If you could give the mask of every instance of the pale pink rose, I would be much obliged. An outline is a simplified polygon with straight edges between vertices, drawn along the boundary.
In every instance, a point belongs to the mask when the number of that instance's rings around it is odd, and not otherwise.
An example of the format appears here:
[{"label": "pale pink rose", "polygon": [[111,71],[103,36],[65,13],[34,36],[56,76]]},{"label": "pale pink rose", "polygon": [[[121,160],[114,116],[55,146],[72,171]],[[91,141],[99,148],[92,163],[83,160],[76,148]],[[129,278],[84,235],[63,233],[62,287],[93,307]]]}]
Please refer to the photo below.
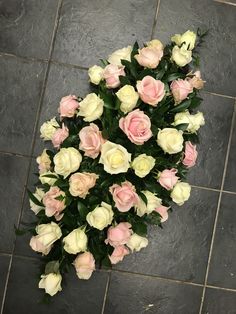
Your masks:
[{"label": "pale pink rose", "polygon": [[120,212],[126,212],[130,210],[130,208],[139,203],[139,197],[136,192],[135,188],[130,182],[126,181],[121,184],[122,185],[115,184],[110,187],[109,190],[112,195],[116,206]]},{"label": "pale pink rose", "polygon": [[204,83],[206,83],[201,79],[201,75],[200,71],[196,71],[196,72],[192,74],[195,75],[191,78],[188,78],[188,80],[192,87],[198,89],[202,89],[204,87]]},{"label": "pale pink rose", "polygon": [[99,176],[94,173],[90,173],[84,172],[82,173],[76,173],[72,174],[69,180],[69,190],[70,194],[76,197],[78,196],[84,199],[89,193],[89,190],[94,187],[98,178],[98,177]]},{"label": "pale pink rose", "polygon": [[157,212],[162,216],[161,221],[161,222],[165,222],[168,218],[168,209],[170,208],[162,205],[155,209],[156,213]]},{"label": "pale pink rose", "polygon": [[55,216],[56,221],[57,220],[60,220],[63,216],[62,211],[66,208],[64,198],[63,200],[55,199],[58,198],[60,196],[65,197],[65,193],[57,187],[56,186],[52,186],[49,191],[45,193],[45,194],[43,198],[43,203],[45,206],[45,215],[49,217]]},{"label": "pale pink rose", "polygon": [[140,65],[145,67],[153,69],[157,67],[160,61],[163,56],[163,50],[156,47],[145,47],[140,50],[138,55],[135,55],[135,58]]},{"label": "pale pink rose", "polygon": [[43,255],[47,255],[50,251],[52,247],[52,245],[48,246],[46,246],[40,242],[37,236],[32,236],[34,237],[31,237],[30,243],[29,243],[31,247],[34,251],[42,253]]},{"label": "pale pink rose", "polygon": [[159,174],[159,178],[158,180],[161,186],[162,186],[167,190],[171,190],[177,182],[179,178],[176,176],[177,170],[173,168],[171,169],[166,169]]},{"label": "pale pink rose", "polygon": [[128,248],[123,245],[121,245],[116,247],[115,247],[113,252],[111,256],[109,256],[109,258],[112,264],[116,264],[121,261],[122,261],[125,256],[129,254],[129,252]]},{"label": "pale pink rose", "polygon": [[191,145],[193,144],[189,141],[188,140],[185,144],[185,154],[184,152],[185,157],[182,162],[183,164],[189,168],[195,165],[198,153],[196,149],[196,145]]},{"label": "pale pink rose", "polygon": [[55,132],[52,137],[52,141],[53,145],[55,148],[59,148],[62,142],[69,136],[69,131],[68,129],[64,124],[63,122],[62,127],[63,128],[58,128]]},{"label": "pale pink rose", "polygon": [[93,256],[90,252],[84,252],[86,253],[79,254],[74,261],[74,263],[73,263],[75,267],[77,275],[80,279],[84,279],[86,280],[90,278],[92,274],[95,269],[95,260]]},{"label": "pale pink rose", "polygon": [[126,222],[122,222],[117,225],[117,226],[114,227],[110,226],[107,232],[107,238],[105,241],[106,245],[107,244],[109,243],[111,246],[115,247],[126,244],[129,240],[131,236],[132,232],[131,228],[131,224]]},{"label": "pale pink rose", "polygon": [[119,126],[125,134],[126,134],[130,141],[137,145],[141,145],[152,137],[151,124],[150,118],[141,111],[137,109],[128,114],[128,115],[124,117],[119,120]]},{"label": "pale pink rose", "polygon": [[119,76],[125,76],[124,67],[125,66],[119,66],[112,64],[110,64],[106,66],[103,73],[103,76],[106,81],[106,84],[107,88],[115,88],[119,86],[120,84]]},{"label": "pale pink rose", "polygon": [[61,99],[58,111],[59,111],[61,117],[72,117],[75,115],[76,111],[76,110],[79,106],[79,104],[75,95],[69,95],[67,96],[66,96]]},{"label": "pale pink rose", "polygon": [[165,88],[164,90],[165,85],[159,80],[155,80],[153,77],[149,76],[145,76],[141,81],[137,81],[137,85],[136,85],[139,95],[143,102],[153,106],[155,106],[164,98],[165,94]]},{"label": "pale pink rose", "polygon": [[99,154],[100,153],[102,144],[106,142],[105,141],[102,136],[101,132],[96,124],[92,123],[90,125],[85,127],[80,130],[79,134],[80,142],[79,149],[85,152],[85,156],[91,157],[91,158],[95,159]]},{"label": "pale pink rose", "polygon": [[193,92],[193,88],[189,81],[187,80],[178,79],[173,81],[170,86],[172,93],[176,103],[180,103],[183,100],[187,98],[189,94]]}]

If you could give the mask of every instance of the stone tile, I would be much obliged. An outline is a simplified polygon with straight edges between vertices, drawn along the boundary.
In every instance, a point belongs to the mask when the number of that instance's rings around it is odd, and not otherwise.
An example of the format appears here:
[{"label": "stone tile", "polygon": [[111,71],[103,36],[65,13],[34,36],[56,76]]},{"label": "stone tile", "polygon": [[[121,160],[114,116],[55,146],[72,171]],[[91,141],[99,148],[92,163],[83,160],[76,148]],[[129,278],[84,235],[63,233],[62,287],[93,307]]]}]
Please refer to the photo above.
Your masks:
[{"label": "stone tile", "polygon": [[199,189],[192,189],[190,200],[184,206],[180,207],[175,206],[173,213],[169,213],[169,220],[163,224],[163,230],[156,226],[150,227],[148,236],[149,244],[146,248],[137,253],[125,257],[124,261],[116,265],[117,269],[133,272],[152,275],[198,283],[203,283],[205,274],[215,214],[217,205],[218,193]]},{"label": "stone tile", "polygon": [[106,0],[85,1],[81,0],[66,0],[63,4],[59,26],[53,56],[56,60],[83,66],[90,66],[98,63],[100,58],[104,58],[117,49],[133,44],[136,39],[144,42],[150,39],[155,14],[156,0],[116,0],[112,1]]},{"label": "stone tile", "polygon": [[208,279],[208,283],[217,286],[236,289],[236,263],[235,265],[236,257],[235,245],[236,239],[236,228],[235,224],[236,218],[236,195],[223,194],[221,204],[215,238],[214,243],[209,275]]},{"label": "stone tile", "polygon": [[18,157],[4,154],[0,154],[0,165],[1,163],[0,172],[0,209],[1,207],[0,216],[0,252],[10,253],[12,249],[15,236],[14,230],[14,226],[17,222],[19,213],[21,208],[22,196],[26,179],[27,174],[27,170],[29,159],[24,157]]},{"label": "stone tile", "polygon": [[50,46],[55,20],[58,2],[57,0],[53,1],[39,0],[22,0],[18,1],[12,0],[3,0],[0,4],[0,26],[1,30],[0,39],[0,51],[3,52],[10,53],[22,56],[42,58],[48,58]]},{"label": "stone tile", "polygon": [[[38,130],[42,124],[46,121],[58,115],[58,110],[60,99],[64,96],[71,94],[83,97],[90,91],[87,71],[56,64],[51,64],[50,69],[47,85],[45,93],[43,106],[41,112],[41,117],[40,115]],[[51,147],[47,142],[43,143],[43,142],[40,138],[39,130],[36,136],[36,142],[34,154],[35,156],[40,154],[45,146]]]},{"label": "stone tile", "polygon": [[236,312],[236,293],[234,292],[224,291],[215,289],[211,289],[207,288],[203,307],[202,314],[235,314]]},{"label": "stone tile", "polygon": [[236,11],[235,7],[212,1],[213,0],[185,0],[181,1],[169,0],[161,1],[154,38],[158,38],[164,42],[167,42],[173,34],[183,32],[189,29],[196,31],[198,27],[205,30],[209,29],[209,34],[206,39],[205,43],[200,50],[201,56],[201,69],[203,77],[207,82],[205,89],[218,93],[235,96],[236,69],[231,65],[236,63],[236,56],[235,52],[236,38],[234,35],[236,31],[236,21],[235,17]]},{"label": "stone tile", "polygon": [[235,163],[236,157],[236,117],[234,123],[234,128],[231,143],[229,157],[227,167],[226,175],[224,185],[224,190],[228,190],[231,191],[236,192],[236,186],[235,182],[236,178],[236,167]]},{"label": "stone tile", "polygon": [[0,284],[0,308],[1,306],[2,300],[4,292],[5,287],[5,283],[7,276],[9,263],[10,261],[10,256],[2,255],[0,255],[0,279],[1,277]]},{"label": "stone tile", "polygon": [[196,166],[190,169],[188,177],[189,182],[194,185],[209,187],[219,189],[220,187],[223,174],[224,165],[229,137],[234,106],[234,100],[212,95],[206,93],[202,93],[203,101],[200,110],[204,113],[206,124],[200,130],[200,142],[197,148],[198,152],[199,152]]},{"label": "stone tile", "polygon": [[33,134],[33,130],[36,116],[37,108],[39,104],[40,95],[43,82],[46,65],[39,62],[29,62],[10,57],[7,58],[0,56],[0,65],[1,69],[0,76],[0,97],[1,101],[0,114],[0,122],[1,126],[0,135],[0,150],[3,151],[25,154],[30,154],[30,151]]},{"label": "stone tile", "polygon": [[62,284],[63,290],[52,298],[51,302],[48,304],[42,304],[41,302],[44,294],[42,289],[38,289],[39,261],[34,259],[16,258],[15,256],[10,275],[8,287],[3,314],[24,313],[28,313],[28,311],[35,314],[40,314],[44,313],[55,314],[61,313],[68,314],[77,314],[78,312],[82,314],[93,313],[101,313],[108,273],[102,272],[95,272],[91,278],[87,281],[79,280],[76,276],[75,271],[71,270],[66,276],[66,280]]},{"label": "stone tile", "polygon": [[112,273],[104,314],[117,314],[126,313],[133,314],[137,313],[164,314],[181,314],[185,313],[192,314],[198,313],[200,303],[202,288],[200,287],[187,285],[161,280],[154,278],[118,273]]}]

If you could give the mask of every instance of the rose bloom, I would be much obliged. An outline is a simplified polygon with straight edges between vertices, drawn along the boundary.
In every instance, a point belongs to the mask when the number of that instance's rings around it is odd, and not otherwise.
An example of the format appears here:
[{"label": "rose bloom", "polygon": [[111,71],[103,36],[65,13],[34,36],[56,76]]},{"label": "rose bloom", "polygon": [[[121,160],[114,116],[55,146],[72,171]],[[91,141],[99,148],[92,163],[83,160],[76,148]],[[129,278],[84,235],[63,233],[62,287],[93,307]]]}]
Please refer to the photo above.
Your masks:
[{"label": "rose bloom", "polygon": [[160,50],[163,50],[164,48],[164,47],[160,40],[156,39],[154,39],[150,41],[145,44],[149,47],[154,47]]},{"label": "rose bloom", "polygon": [[115,205],[118,209],[121,212],[125,212],[129,211],[131,207],[132,207],[139,202],[139,198],[136,192],[135,188],[130,182],[126,181],[121,184],[122,185],[114,184],[109,188],[110,193],[112,194]]},{"label": "rose bloom", "polygon": [[188,200],[190,196],[191,188],[191,187],[188,183],[184,182],[177,182],[177,183],[174,187],[170,195],[172,199],[176,204],[180,206],[184,204],[184,202]]},{"label": "rose bloom", "polygon": [[193,32],[189,30],[187,31],[181,35],[182,34],[175,34],[175,35],[171,37],[171,41],[176,43],[178,46],[182,46],[180,45],[183,44],[190,50],[192,50],[194,48],[196,40],[196,33]]},{"label": "rose bloom", "polygon": [[80,116],[85,117],[82,119],[86,122],[91,122],[101,117],[103,113],[104,101],[98,96],[94,93],[90,93],[81,101],[79,105],[80,105],[79,111],[77,115]]},{"label": "rose bloom", "polygon": [[109,243],[111,246],[115,247],[126,244],[129,240],[132,233],[131,227],[132,227],[130,223],[124,222],[122,222],[120,223],[114,227],[113,226],[109,227],[108,231],[107,232],[107,238],[105,241],[106,245],[107,244]]},{"label": "rose bloom", "polygon": [[164,98],[165,94],[165,85],[159,80],[155,80],[153,77],[149,76],[145,76],[141,81],[137,81],[137,85],[136,85],[139,95],[143,102],[153,106],[157,106],[158,103]]},{"label": "rose bloom", "polygon": [[51,171],[49,171],[42,173],[39,177],[39,181],[43,184],[47,184],[51,186],[54,185],[58,178],[58,175],[55,173]]},{"label": "rose bloom", "polygon": [[[44,210],[44,205],[40,206],[36,204],[30,199],[29,198],[30,208],[35,214],[36,216],[43,208]],[[34,197],[40,202],[42,201],[43,197],[45,194],[46,193],[42,190],[44,189],[38,188],[36,186],[36,190],[34,194],[33,192]]]},{"label": "rose bloom", "polygon": [[201,74],[200,71],[196,71],[196,72],[192,74],[195,75],[191,78],[188,78],[189,83],[191,84],[193,88],[200,89],[202,89],[204,86],[205,80],[204,82],[201,78]]},{"label": "rose bloom", "polygon": [[156,212],[160,214],[162,218],[161,219],[162,224],[164,222],[168,219],[168,209],[170,208],[162,205],[155,209]]},{"label": "rose bloom", "polygon": [[127,244],[127,245],[133,253],[133,251],[139,252],[142,248],[145,248],[148,244],[148,239],[139,235],[135,233],[131,235],[130,239]]},{"label": "rose bloom", "polygon": [[133,86],[129,85],[126,85],[121,88],[120,88],[116,94],[116,95],[121,102],[120,109],[122,112],[127,113],[134,109],[136,105],[139,98],[139,96],[137,92],[135,90]]},{"label": "rose bloom", "polygon": [[183,67],[192,61],[192,51],[188,50],[187,50],[185,45],[183,45],[180,49],[178,46],[174,46],[172,50],[172,59],[175,63],[181,67]]},{"label": "rose bloom", "polygon": [[62,142],[69,136],[69,131],[68,129],[64,124],[63,122],[62,127],[63,128],[58,128],[54,134],[53,133],[52,139],[52,143],[55,148],[59,148]]},{"label": "rose bloom", "polygon": [[110,260],[112,264],[116,264],[121,261],[122,261],[125,256],[129,254],[129,250],[124,245],[120,245],[120,246],[115,247],[112,253],[109,257]]},{"label": "rose bloom", "polygon": [[180,103],[181,101],[187,98],[189,94],[193,92],[193,90],[192,86],[188,80],[185,80],[179,79],[173,81],[170,86],[173,96],[175,100],[176,104]]},{"label": "rose bloom", "polygon": [[36,162],[38,163],[39,173],[41,174],[46,172],[50,170],[51,165],[51,161],[48,154],[47,155],[46,149],[44,149],[41,155],[37,157]]},{"label": "rose bloom", "polygon": [[40,128],[40,136],[44,141],[51,140],[53,135],[60,126],[56,120],[56,118],[55,117],[50,120],[43,123]]},{"label": "rose bloom", "polygon": [[102,136],[101,132],[96,124],[92,123],[90,125],[85,127],[80,130],[79,135],[80,140],[79,149],[85,152],[85,154],[83,155],[90,157],[94,159],[98,156],[101,150],[102,145],[105,141]]},{"label": "rose bloom", "polygon": [[114,214],[112,210],[112,206],[104,202],[101,202],[101,205],[96,207],[95,209],[87,214],[86,219],[89,225],[99,230],[102,230],[109,225],[110,225],[113,219]]},{"label": "rose bloom", "polygon": [[72,174],[69,180],[69,191],[71,195],[76,197],[78,196],[84,199],[89,194],[89,190],[94,187],[98,178],[98,177],[99,176],[94,173],[90,173],[84,172],[82,173],[76,173]]},{"label": "rose bloom", "polygon": [[89,79],[90,77],[90,82],[96,85],[99,85],[100,82],[103,78],[103,71],[104,71],[102,67],[95,65],[91,67],[90,67],[88,71]]},{"label": "rose bloom", "polygon": [[142,178],[149,174],[155,165],[155,159],[151,156],[149,156],[145,154],[141,154],[134,158],[134,159],[132,162],[132,167],[134,170],[136,175]]},{"label": "rose bloom", "polygon": [[79,169],[81,161],[82,161],[82,157],[79,151],[73,147],[68,147],[70,148],[61,148],[59,152],[55,155],[53,159],[55,166],[54,170],[57,174],[61,175],[65,178],[71,173],[76,171]]},{"label": "rose bloom", "polygon": [[152,212],[157,208],[161,206],[162,202],[162,200],[156,196],[157,195],[147,190],[146,191],[142,191],[147,200],[147,204],[140,198],[139,202],[135,207],[138,216],[141,217],[146,214],[150,214]]},{"label": "rose bloom", "polygon": [[151,124],[150,118],[141,111],[137,109],[128,114],[128,115],[124,117],[119,120],[119,126],[125,134],[126,134],[130,141],[137,145],[141,145],[152,137]]},{"label": "rose bloom", "polygon": [[174,185],[178,182],[179,177],[176,176],[177,171],[178,170],[173,168],[171,169],[165,169],[164,171],[160,172],[158,176],[158,180],[161,186],[165,188],[166,190],[170,190],[173,189]]},{"label": "rose bloom", "polygon": [[109,59],[107,59],[110,64],[113,64],[118,66],[122,66],[121,61],[122,60],[132,61],[131,60],[131,54],[132,48],[131,46],[127,46],[127,47],[122,48],[115,51],[107,58]]},{"label": "rose bloom", "polygon": [[79,279],[81,279],[88,280],[91,276],[93,272],[95,269],[95,260],[93,256],[90,252],[86,252],[82,254],[79,254],[76,258],[73,263],[76,270],[76,273]]},{"label": "rose bloom", "polygon": [[64,248],[64,250],[70,254],[74,254],[78,253],[82,251],[82,252],[86,251],[87,247],[88,238],[85,232],[82,228],[77,228],[70,232],[67,236],[63,238]]},{"label": "rose bloom", "polygon": [[61,286],[62,276],[58,273],[59,274],[54,273],[50,273],[46,275],[41,275],[41,279],[38,286],[41,289],[45,289],[45,292],[53,297],[57,292],[62,290]]},{"label": "rose bloom", "polygon": [[160,129],[157,135],[157,144],[162,148],[165,153],[174,154],[175,154],[182,151],[183,147],[183,140],[184,142],[183,136],[183,132],[180,130],[179,130],[172,128],[165,128],[161,130]]},{"label": "rose bloom", "polygon": [[153,69],[157,67],[160,61],[163,56],[163,50],[156,47],[145,47],[141,49],[139,49],[139,54],[134,56],[137,61],[141,66]]},{"label": "rose bloom", "polygon": [[58,111],[59,111],[61,117],[72,117],[75,115],[76,111],[79,106],[79,104],[75,95],[70,95],[66,96],[61,99]]},{"label": "rose bloom", "polygon": [[185,151],[184,156],[185,156],[182,162],[185,166],[189,168],[194,166],[195,165],[198,153],[196,149],[196,145],[191,145],[193,144],[189,141],[188,140],[185,144]]},{"label": "rose bloom", "polygon": [[[49,217],[55,216],[56,221],[57,220],[59,220],[62,218],[63,214],[60,213],[65,209],[65,193],[57,187],[56,186],[52,186],[49,191],[45,193],[44,197],[43,198],[43,203],[45,206],[45,215]],[[57,199],[59,196],[63,197],[63,199],[62,201]]]},{"label": "rose bloom", "polygon": [[106,87],[109,88],[115,88],[119,86],[120,84],[119,76],[125,76],[124,67],[125,66],[119,66],[112,64],[110,64],[105,67],[103,75],[106,81]]}]

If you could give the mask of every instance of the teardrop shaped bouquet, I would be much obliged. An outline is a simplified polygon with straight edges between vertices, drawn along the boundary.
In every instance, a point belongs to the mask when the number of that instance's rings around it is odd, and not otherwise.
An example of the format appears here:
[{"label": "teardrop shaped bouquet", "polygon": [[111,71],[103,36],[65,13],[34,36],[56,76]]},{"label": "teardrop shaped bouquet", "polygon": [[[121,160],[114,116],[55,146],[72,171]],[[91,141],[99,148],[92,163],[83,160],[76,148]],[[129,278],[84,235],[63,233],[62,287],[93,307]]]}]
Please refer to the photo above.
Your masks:
[{"label": "teardrop shaped bouquet", "polygon": [[147,225],[153,224],[161,227],[171,210],[171,202],[181,205],[189,199],[191,187],[185,180],[188,169],[194,165],[197,157],[196,144],[198,140],[197,131],[204,122],[203,113],[195,111],[202,99],[197,95],[204,84],[198,69],[199,56],[197,50],[205,34],[188,31],[181,35],[177,34],[171,38],[171,43],[165,46],[158,40],[152,40],[140,48],[137,43],[114,52],[105,60],[101,60],[103,66],[94,65],[88,71],[92,92],[83,99],[72,95],[62,97],[59,106],[59,118],[55,117],[43,124],[40,129],[42,139],[51,142],[54,149],[45,149],[37,159],[39,167],[39,182],[34,193],[29,192],[31,208],[37,218],[37,222],[30,230],[33,235],[30,241],[31,248],[43,255],[45,267],[39,283],[39,288],[43,288],[51,297],[61,290],[62,276],[72,264],[79,279],[89,279],[95,268],[95,264],[108,266],[122,261],[125,256],[148,246]]}]

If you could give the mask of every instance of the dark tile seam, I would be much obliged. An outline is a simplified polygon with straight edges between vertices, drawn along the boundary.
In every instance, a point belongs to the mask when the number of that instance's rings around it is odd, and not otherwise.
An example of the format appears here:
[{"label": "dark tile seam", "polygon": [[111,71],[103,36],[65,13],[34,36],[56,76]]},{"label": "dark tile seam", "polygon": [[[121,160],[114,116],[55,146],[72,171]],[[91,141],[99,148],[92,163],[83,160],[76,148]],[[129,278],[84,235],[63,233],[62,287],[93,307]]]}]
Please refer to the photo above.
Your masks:
[{"label": "dark tile seam", "polygon": [[111,275],[112,270],[108,270],[109,272],[106,284],[105,292],[104,294],[103,303],[102,307],[101,314],[104,314],[106,303],[108,293],[110,285]]},{"label": "dark tile seam", "polygon": [[156,7],[154,19],[152,27],[151,36],[150,40],[151,38],[151,40],[153,39],[154,31],[156,26],[157,18],[159,12],[160,2],[162,0],[156,0]]},{"label": "dark tile seam", "polygon": [[230,2],[231,1],[218,0],[214,0],[212,1],[217,2],[223,4],[234,6],[236,6],[236,3]]}]

